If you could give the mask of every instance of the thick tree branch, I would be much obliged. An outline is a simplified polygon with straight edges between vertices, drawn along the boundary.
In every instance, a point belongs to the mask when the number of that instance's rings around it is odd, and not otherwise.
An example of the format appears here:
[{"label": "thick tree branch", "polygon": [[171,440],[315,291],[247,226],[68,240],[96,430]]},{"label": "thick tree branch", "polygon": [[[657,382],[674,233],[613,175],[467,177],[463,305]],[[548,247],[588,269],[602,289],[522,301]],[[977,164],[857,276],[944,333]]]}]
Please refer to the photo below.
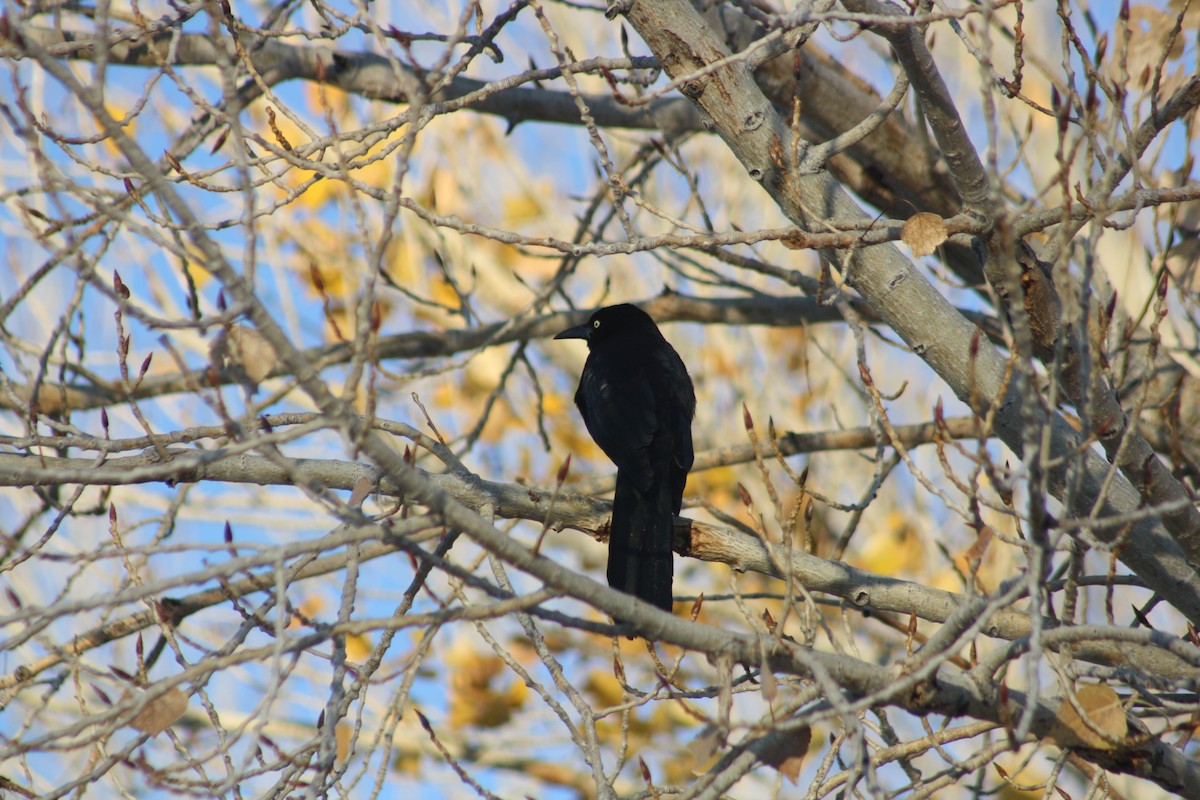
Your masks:
[{"label": "thick tree branch", "polygon": [[[153,450],[145,455],[110,459],[98,467],[93,460],[0,455],[0,485],[127,485],[152,482],[219,482],[264,485],[291,485],[305,483],[331,490],[351,491],[362,480],[377,482],[377,471],[353,462],[297,459],[285,462],[254,456],[225,457],[218,451],[171,451],[175,458],[165,463]],[[752,571],[783,580],[794,579],[810,591],[839,596],[855,608],[908,615],[943,624],[972,599],[912,582],[875,575],[851,566],[764,541],[729,528],[677,518],[675,550],[685,556],[728,565],[739,571]],[[487,509],[498,518],[531,520],[557,530],[574,527],[604,542],[612,504],[589,496],[523,485],[492,482],[465,471],[434,474],[419,470],[423,480],[460,504],[477,512]],[[1073,655],[1084,660],[1116,667],[1135,667],[1145,672],[1171,678],[1200,678],[1200,651],[1179,641],[1180,653],[1193,653],[1184,659],[1165,649],[1092,640],[1074,644]],[[1000,611],[992,615],[982,632],[993,638],[1016,640],[1031,635],[1029,615],[1013,611]],[[379,492],[406,501],[398,486],[387,479],[378,482]],[[1045,628],[1058,627],[1053,620],[1045,620]],[[247,591],[262,588],[247,584]],[[330,572],[338,563],[329,562]]]}]

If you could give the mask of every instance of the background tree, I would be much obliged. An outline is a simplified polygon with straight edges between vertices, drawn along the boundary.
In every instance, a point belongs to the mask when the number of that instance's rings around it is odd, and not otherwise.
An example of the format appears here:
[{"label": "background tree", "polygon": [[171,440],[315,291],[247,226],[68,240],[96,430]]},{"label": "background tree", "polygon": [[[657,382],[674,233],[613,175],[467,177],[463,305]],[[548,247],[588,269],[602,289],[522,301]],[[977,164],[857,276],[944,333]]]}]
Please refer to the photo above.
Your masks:
[{"label": "background tree", "polygon": [[[890,3],[872,0],[690,4],[682,0],[436,4],[270,3],[11,4],[0,15],[4,268],[0,291],[0,564],[7,602],[0,618],[0,788],[14,795],[192,795],[727,796],[1200,796],[1194,729],[1200,719],[1200,516],[1194,498],[1200,471],[1197,135],[1199,16],[1194,4]],[[637,300],[659,321],[696,378],[696,460],[676,530],[676,613],[663,613],[603,585],[603,548],[614,473],[571,406],[583,350],[549,338],[599,305]]]}]

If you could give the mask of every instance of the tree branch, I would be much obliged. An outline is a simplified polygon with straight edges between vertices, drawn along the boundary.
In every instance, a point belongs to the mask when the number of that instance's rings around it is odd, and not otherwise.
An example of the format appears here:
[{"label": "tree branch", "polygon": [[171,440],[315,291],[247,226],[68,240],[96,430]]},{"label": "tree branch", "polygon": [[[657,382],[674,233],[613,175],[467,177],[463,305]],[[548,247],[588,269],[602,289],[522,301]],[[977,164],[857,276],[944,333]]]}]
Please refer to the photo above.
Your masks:
[{"label": "tree branch", "polygon": [[[998,435],[1017,454],[1024,452],[1025,411],[1019,389],[1008,377],[1005,357],[975,334],[971,326],[892,245],[879,245],[852,254],[823,251],[822,256],[837,267],[894,331],[947,382],[957,396],[983,417],[994,411]],[[800,175],[795,168],[797,150],[803,146],[767,101],[742,65],[736,64],[685,84],[684,92],[712,117],[715,128],[755,181],[759,182],[789,218],[804,226],[815,220],[862,218],[863,214],[828,175]],[[1111,465],[1085,446],[1067,422],[1058,414],[1048,415],[1050,453],[1065,457],[1048,465],[1049,491],[1072,504],[1072,511],[1081,519],[1133,512],[1141,507],[1141,496],[1126,479],[1110,477]],[[676,80],[728,55],[725,46],[689,4],[680,0],[634,4],[626,16]],[[1183,615],[1200,625],[1200,577],[1159,519],[1145,519],[1132,523],[1127,535],[1130,545],[1118,548],[1120,557],[1155,590],[1170,598]],[[1096,531],[1097,538],[1117,547],[1117,531]]]}]

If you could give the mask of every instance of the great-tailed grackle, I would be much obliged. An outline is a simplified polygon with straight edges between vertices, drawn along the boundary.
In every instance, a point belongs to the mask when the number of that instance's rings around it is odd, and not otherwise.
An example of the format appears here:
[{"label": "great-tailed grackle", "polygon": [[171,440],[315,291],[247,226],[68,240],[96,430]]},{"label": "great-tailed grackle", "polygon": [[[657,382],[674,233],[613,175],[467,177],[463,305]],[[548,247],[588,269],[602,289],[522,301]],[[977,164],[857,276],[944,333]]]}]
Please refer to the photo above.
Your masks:
[{"label": "great-tailed grackle", "polygon": [[556,339],[577,338],[587,340],[589,351],[575,399],[590,435],[617,467],[607,573],[610,585],[666,610],[671,610],[673,566],[672,543],[673,517],[680,512],[686,477],[694,459],[690,425],[696,408],[692,381],[679,355],[664,338],[650,316],[634,305],[622,304],[598,309],[585,324],[557,333]]}]

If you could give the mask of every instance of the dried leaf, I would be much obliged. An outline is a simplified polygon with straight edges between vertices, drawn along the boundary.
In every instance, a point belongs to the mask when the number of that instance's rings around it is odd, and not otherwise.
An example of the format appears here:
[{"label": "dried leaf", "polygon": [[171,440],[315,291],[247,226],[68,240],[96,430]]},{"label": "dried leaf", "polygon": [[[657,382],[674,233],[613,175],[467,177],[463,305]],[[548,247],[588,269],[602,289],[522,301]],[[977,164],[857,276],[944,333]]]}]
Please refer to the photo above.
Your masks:
[{"label": "dried leaf", "polygon": [[797,784],[812,738],[811,729],[806,726],[788,734],[771,736],[762,742],[762,746],[758,751],[759,759],[764,763],[775,768],[793,785]]},{"label": "dried leaf", "polygon": [[720,729],[713,725],[706,725],[699,735],[688,744],[687,748],[693,759],[692,773],[697,776],[707,772],[717,760],[724,743],[724,737]]},{"label": "dried leaf", "polygon": [[275,369],[278,359],[274,349],[261,333],[255,329],[242,326],[233,326],[229,332],[229,337],[233,358],[239,363],[249,379],[256,385],[268,376]]},{"label": "dried leaf", "polygon": [[154,736],[164,731],[187,711],[188,703],[188,697],[184,692],[176,688],[171,688],[144,707],[128,724],[132,727],[147,734]]},{"label": "dried leaf", "polygon": [[1064,698],[1056,713],[1056,721],[1052,731],[1053,740],[1066,747],[1083,747],[1108,751],[1116,746],[1108,739],[1123,739],[1128,732],[1126,716],[1120,698],[1114,690],[1103,684],[1088,684],[1078,688],[1075,694],[1079,707],[1085,712],[1087,720],[1082,719],[1069,699]]},{"label": "dried leaf", "polygon": [[215,339],[210,349],[210,356],[214,365],[231,371],[238,380],[248,385],[251,391],[256,391],[258,386],[278,366],[278,357],[272,346],[257,330],[239,325],[234,325]]},{"label": "dried leaf", "polygon": [[365,476],[360,476],[354,486],[350,497],[347,504],[353,508],[360,508],[364,501],[375,488],[375,482]]},{"label": "dried leaf", "polygon": [[914,215],[907,220],[903,226],[901,234],[901,239],[912,251],[915,257],[923,257],[932,254],[947,238],[947,230],[943,218],[936,214],[926,212],[922,212]]},{"label": "dried leaf", "polygon": [[956,566],[964,572],[974,574],[978,569],[994,535],[994,531],[990,526],[984,525],[978,531],[975,542],[965,551],[955,559]]},{"label": "dried leaf", "polygon": [[1193,238],[1184,240],[1169,249],[1165,256],[1165,264],[1172,277],[1184,288],[1193,291],[1200,291],[1200,239]]},{"label": "dried leaf", "polygon": [[809,248],[809,239],[801,232],[797,230],[780,240],[784,247],[793,250],[801,250]]},{"label": "dried leaf", "polygon": [[778,688],[777,681],[772,671],[768,668],[763,668],[760,673],[761,693],[764,700],[769,707],[773,705],[778,696]]}]

